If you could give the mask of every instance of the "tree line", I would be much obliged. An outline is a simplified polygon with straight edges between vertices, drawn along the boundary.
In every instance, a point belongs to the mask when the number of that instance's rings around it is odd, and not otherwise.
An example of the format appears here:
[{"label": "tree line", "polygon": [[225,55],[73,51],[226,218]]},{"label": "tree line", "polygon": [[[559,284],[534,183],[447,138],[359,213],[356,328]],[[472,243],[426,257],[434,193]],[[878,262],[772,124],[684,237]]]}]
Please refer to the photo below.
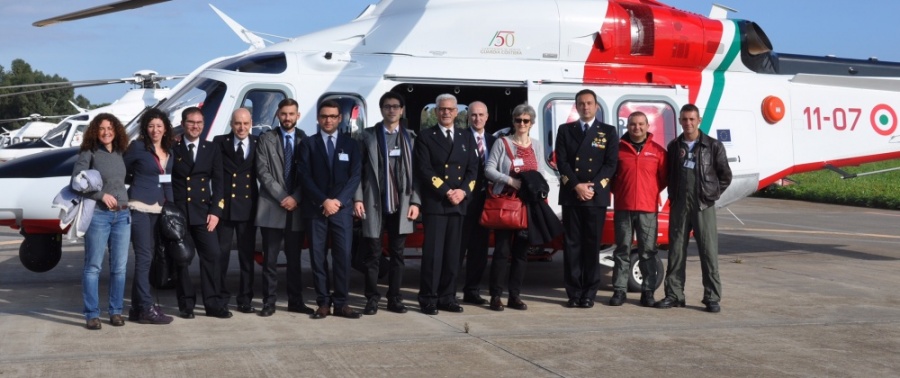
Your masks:
[{"label": "tree line", "polygon": [[[45,116],[77,114],[77,110],[69,104],[70,100],[83,108],[91,108],[91,102],[82,95],[74,96],[74,88],[66,87],[60,89],[0,98],[0,120],[24,117],[35,113]],[[19,92],[37,88],[12,89],[4,88],[8,86],[45,83],[62,82],[69,80],[56,74],[48,75],[41,71],[32,69],[31,65],[21,59],[12,60],[9,70],[0,65],[0,94]],[[8,129],[14,129],[24,125],[25,121],[2,125]]]}]

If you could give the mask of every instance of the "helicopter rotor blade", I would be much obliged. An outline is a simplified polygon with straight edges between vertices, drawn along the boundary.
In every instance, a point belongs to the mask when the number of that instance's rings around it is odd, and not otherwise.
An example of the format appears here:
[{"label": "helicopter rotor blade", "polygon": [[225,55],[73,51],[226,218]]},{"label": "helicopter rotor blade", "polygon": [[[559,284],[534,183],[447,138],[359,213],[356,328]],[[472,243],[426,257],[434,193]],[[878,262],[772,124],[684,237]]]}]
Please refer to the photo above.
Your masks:
[{"label": "helicopter rotor blade", "polygon": [[71,21],[93,17],[116,12],[133,9],[164,2],[171,0],[125,0],[90,8],[38,21],[31,24],[36,27],[42,27],[62,22]]}]

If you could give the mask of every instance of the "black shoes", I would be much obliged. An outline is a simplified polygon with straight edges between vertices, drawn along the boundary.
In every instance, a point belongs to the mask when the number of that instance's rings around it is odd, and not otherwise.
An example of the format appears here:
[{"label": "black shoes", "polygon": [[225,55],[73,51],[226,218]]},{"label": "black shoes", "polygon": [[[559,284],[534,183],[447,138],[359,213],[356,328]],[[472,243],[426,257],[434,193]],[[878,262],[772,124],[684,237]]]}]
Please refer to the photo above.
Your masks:
[{"label": "black shoes", "polygon": [[191,310],[181,310],[178,315],[180,318],[187,319],[194,319],[195,317],[194,312]]},{"label": "black shoes", "polygon": [[91,319],[86,321],[86,329],[91,330],[99,330],[103,327],[99,318],[93,318]]},{"label": "black shoes", "polygon": [[654,304],[654,307],[657,308],[666,309],[674,307],[685,307],[685,301],[683,300],[680,301],[673,298],[667,296],[662,300]]},{"label": "black shoes", "polygon": [[339,309],[335,308],[334,312],[334,316],[346,318],[351,319],[359,319],[362,315],[360,312],[353,310],[349,305],[345,305]]},{"label": "black shoes", "polygon": [[387,310],[396,313],[407,313],[407,307],[403,304],[402,299],[388,299]]},{"label": "black shoes", "polygon": [[256,309],[252,306],[248,304],[241,304],[236,306],[237,311],[238,311],[242,313],[252,313],[256,312]]},{"label": "black shoes", "polygon": [[500,297],[498,296],[492,296],[490,302],[489,308],[494,311],[502,311],[504,310],[504,306]]},{"label": "black shoes", "polygon": [[579,307],[580,300],[579,302],[579,300],[575,298],[570,298],[566,304],[567,309],[568,308],[574,308]]},{"label": "black shoes", "polygon": [[298,304],[290,304],[289,302],[288,308],[288,312],[299,313],[310,315],[314,314],[315,311],[311,308],[302,303]]},{"label": "black shoes", "polygon": [[275,313],[276,309],[274,304],[264,304],[262,309],[258,312],[258,316],[263,317],[267,317],[271,316]]},{"label": "black shoes", "polygon": [[120,327],[125,325],[125,321],[121,314],[115,314],[110,316],[110,323],[111,325],[116,327]]},{"label": "black shoes", "polygon": [[712,313],[718,313],[721,311],[721,307],[717,301],[713,301],[703,300],[702,302],[706,307],[705,311]]},{"label": "black shoes", "polygon": [[592,308],[594,305],[594,300],[592,299],[586,298],[582,298],[579,302],[579,307],[584,308]]},{"label": "black shoes", "polygon": [[364,315],[374,315],[377,313],[378,309],[378,303],[380,298],[376,297],[371,297],[373,298],[369,298],[363,312]]},{"label": "black shoes", "polygon": [[643,291],[641,297],[640,302],[641,306],[648,307],[653,307],[656,302],[655,303],[654,295],[653,291]]},{"label": "black shoes", "polygon": [[477,294],[464,294],[463,298],[463,302],[472,304],[477,305],[484,305],[488,303],[488,301],[476,293]]},{"label": "black shoes", "polygon": [[437,315],[439,312],[435,304],[423,304],[425,305],[421,305],[421,311],[423,314],[430,315]]},{"label": "black shoes", "polygon": [[508,299],[507,306],[510,308],[518,310],[527,310],[527,305],[520,300],[520,298],[516,297],[511,297]]},{"label": "black shoes", "polygon": [[608,306],[622,306],[626,299],[626,295],[625,291],[619,290],[615,290],[615,291],[613,295],[610,299],[608,304],[610,305]]},{"label": "black shoes", "polygon": [[464,311],[462,307],[457,303],[451,303],[447,304],[440,304],[438,305],[438,309],[445,311],[456,313],[461,313]]},{"label": "black shoes", "polygon": [[225,319],[230,318],[234,315],[227,309],[227,306],[222,308],[211,310],[206,311],[206,316],[211,317],[219,318],[220,319]]}]

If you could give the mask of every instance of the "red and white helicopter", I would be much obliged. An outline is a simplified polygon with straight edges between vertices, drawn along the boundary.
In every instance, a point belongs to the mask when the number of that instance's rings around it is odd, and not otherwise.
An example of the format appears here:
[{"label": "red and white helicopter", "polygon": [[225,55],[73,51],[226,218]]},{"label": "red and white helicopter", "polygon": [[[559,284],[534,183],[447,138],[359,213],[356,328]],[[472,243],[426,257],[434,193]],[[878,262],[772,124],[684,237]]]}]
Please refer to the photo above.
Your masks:
[{"label": "red and white helicopter", "polygon": [[[308,133],[315,132],[315,104],[324,99],[337,99],[342,106],[344,131],[371,126],[379,118],[378,99],[386,90],[403,93],[407,100],[407,119],[414,130],[430,126],[423,123],[438,93],[454,93],[462,105],[477,100],[485,102],[497,129],[511,124],[510,110],[525,101],[540,112],[531,135],[545,143],[545,151],[552,152],[557,126],[573,118],[574,93],[588,87],[599,95],[599,118],[624,130],[623,119],[635,109],[650,114],[651,131],[665,143],[678,135],[677,110],[686,103],[694,103],[702,110],[702,130],[724,142],[735,180],[717,204],[723,207],[793,173],[900,158],[900,137],[897,113],[900,108],[900,63],[776,54],[761,27],[752,21],[726,19],[720,8],[712,18],[680,10],[652,0],[516,0],[516,17],[489,17],[462,27],[445,20],[462,20],[476,10],[479,14],[507,14],[509,2],[436,0],[418,2],[382,0],[348,23],[218,61],[184,79],[170,98],[157,105],[178,123],[178,111],[188,104],[200,103],[207,123],[204,139],[229,132],[229,114],[238,107],[250,108],[255,125],[277,125],[274,108],[281,99],[291,96],[300,102],[300,126]],[[62,150],[36,158],[24,158],[0,167],[0,182],[7,193],[0,201],[0,224],[22,230],[25,239],[19,255],[29,270],[51,269],[59,258],[57,213],[49,207],[50,198],[70,179],[74,151]],[[541,168],[553,191],[558,189],[558,175],[545,161]],[[664,208],[660,244],[667,244]],[[603,235],[604,244],[613,244],[610,228]]]}]

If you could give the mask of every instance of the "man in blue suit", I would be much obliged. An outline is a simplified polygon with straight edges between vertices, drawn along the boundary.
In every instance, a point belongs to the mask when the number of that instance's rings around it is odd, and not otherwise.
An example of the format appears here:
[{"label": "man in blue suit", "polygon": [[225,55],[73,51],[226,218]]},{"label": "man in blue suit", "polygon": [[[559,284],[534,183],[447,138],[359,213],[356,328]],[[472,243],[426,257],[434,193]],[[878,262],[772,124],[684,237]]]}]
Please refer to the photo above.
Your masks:
[{"label": "man in blue suit", "polygon": [[[352,241],[352,226],[353,196],[361,180],[361,156],[358,144],[347,134],[341,134],[338,130],[341,120],[340,106],[335,100],[325,100],[319,104],[317,114],[319,129],[318,133],[302,141],[299,151],[298,173],[304,192],[301,207],[310,243],[310,255],[318,308],[312,315],[312,319],[321,319],[329,315],[330,306],[334,305],[334,315],[354,319],[362,315],[347,304],[349,286],[350,252]],[[333,293],[328,277],[326,258],[326,242],[329,238],[332,253]]]},{"label": "man in blue suit", "polygon": [[465,283],[463,289],[463,301],[469,303],[477,305],[484,305],[488,301],[480,296],[480,282],[487,264],[487,258],[490,230],[479,224],[486,197],[487,180],[484,175],[484,169],[493,144],[496,138],[486,131],[485,127],[489,117],[487,106],[482,101],[475,101],[468,106],[468,118],[470,129],[476,141],[476,153],[479,159],[478,164],[478,171],[475,188],[468,204],[462,234],[466,237],[467,241],[463,243],[460,258],[465,259],[466,269]]}]

